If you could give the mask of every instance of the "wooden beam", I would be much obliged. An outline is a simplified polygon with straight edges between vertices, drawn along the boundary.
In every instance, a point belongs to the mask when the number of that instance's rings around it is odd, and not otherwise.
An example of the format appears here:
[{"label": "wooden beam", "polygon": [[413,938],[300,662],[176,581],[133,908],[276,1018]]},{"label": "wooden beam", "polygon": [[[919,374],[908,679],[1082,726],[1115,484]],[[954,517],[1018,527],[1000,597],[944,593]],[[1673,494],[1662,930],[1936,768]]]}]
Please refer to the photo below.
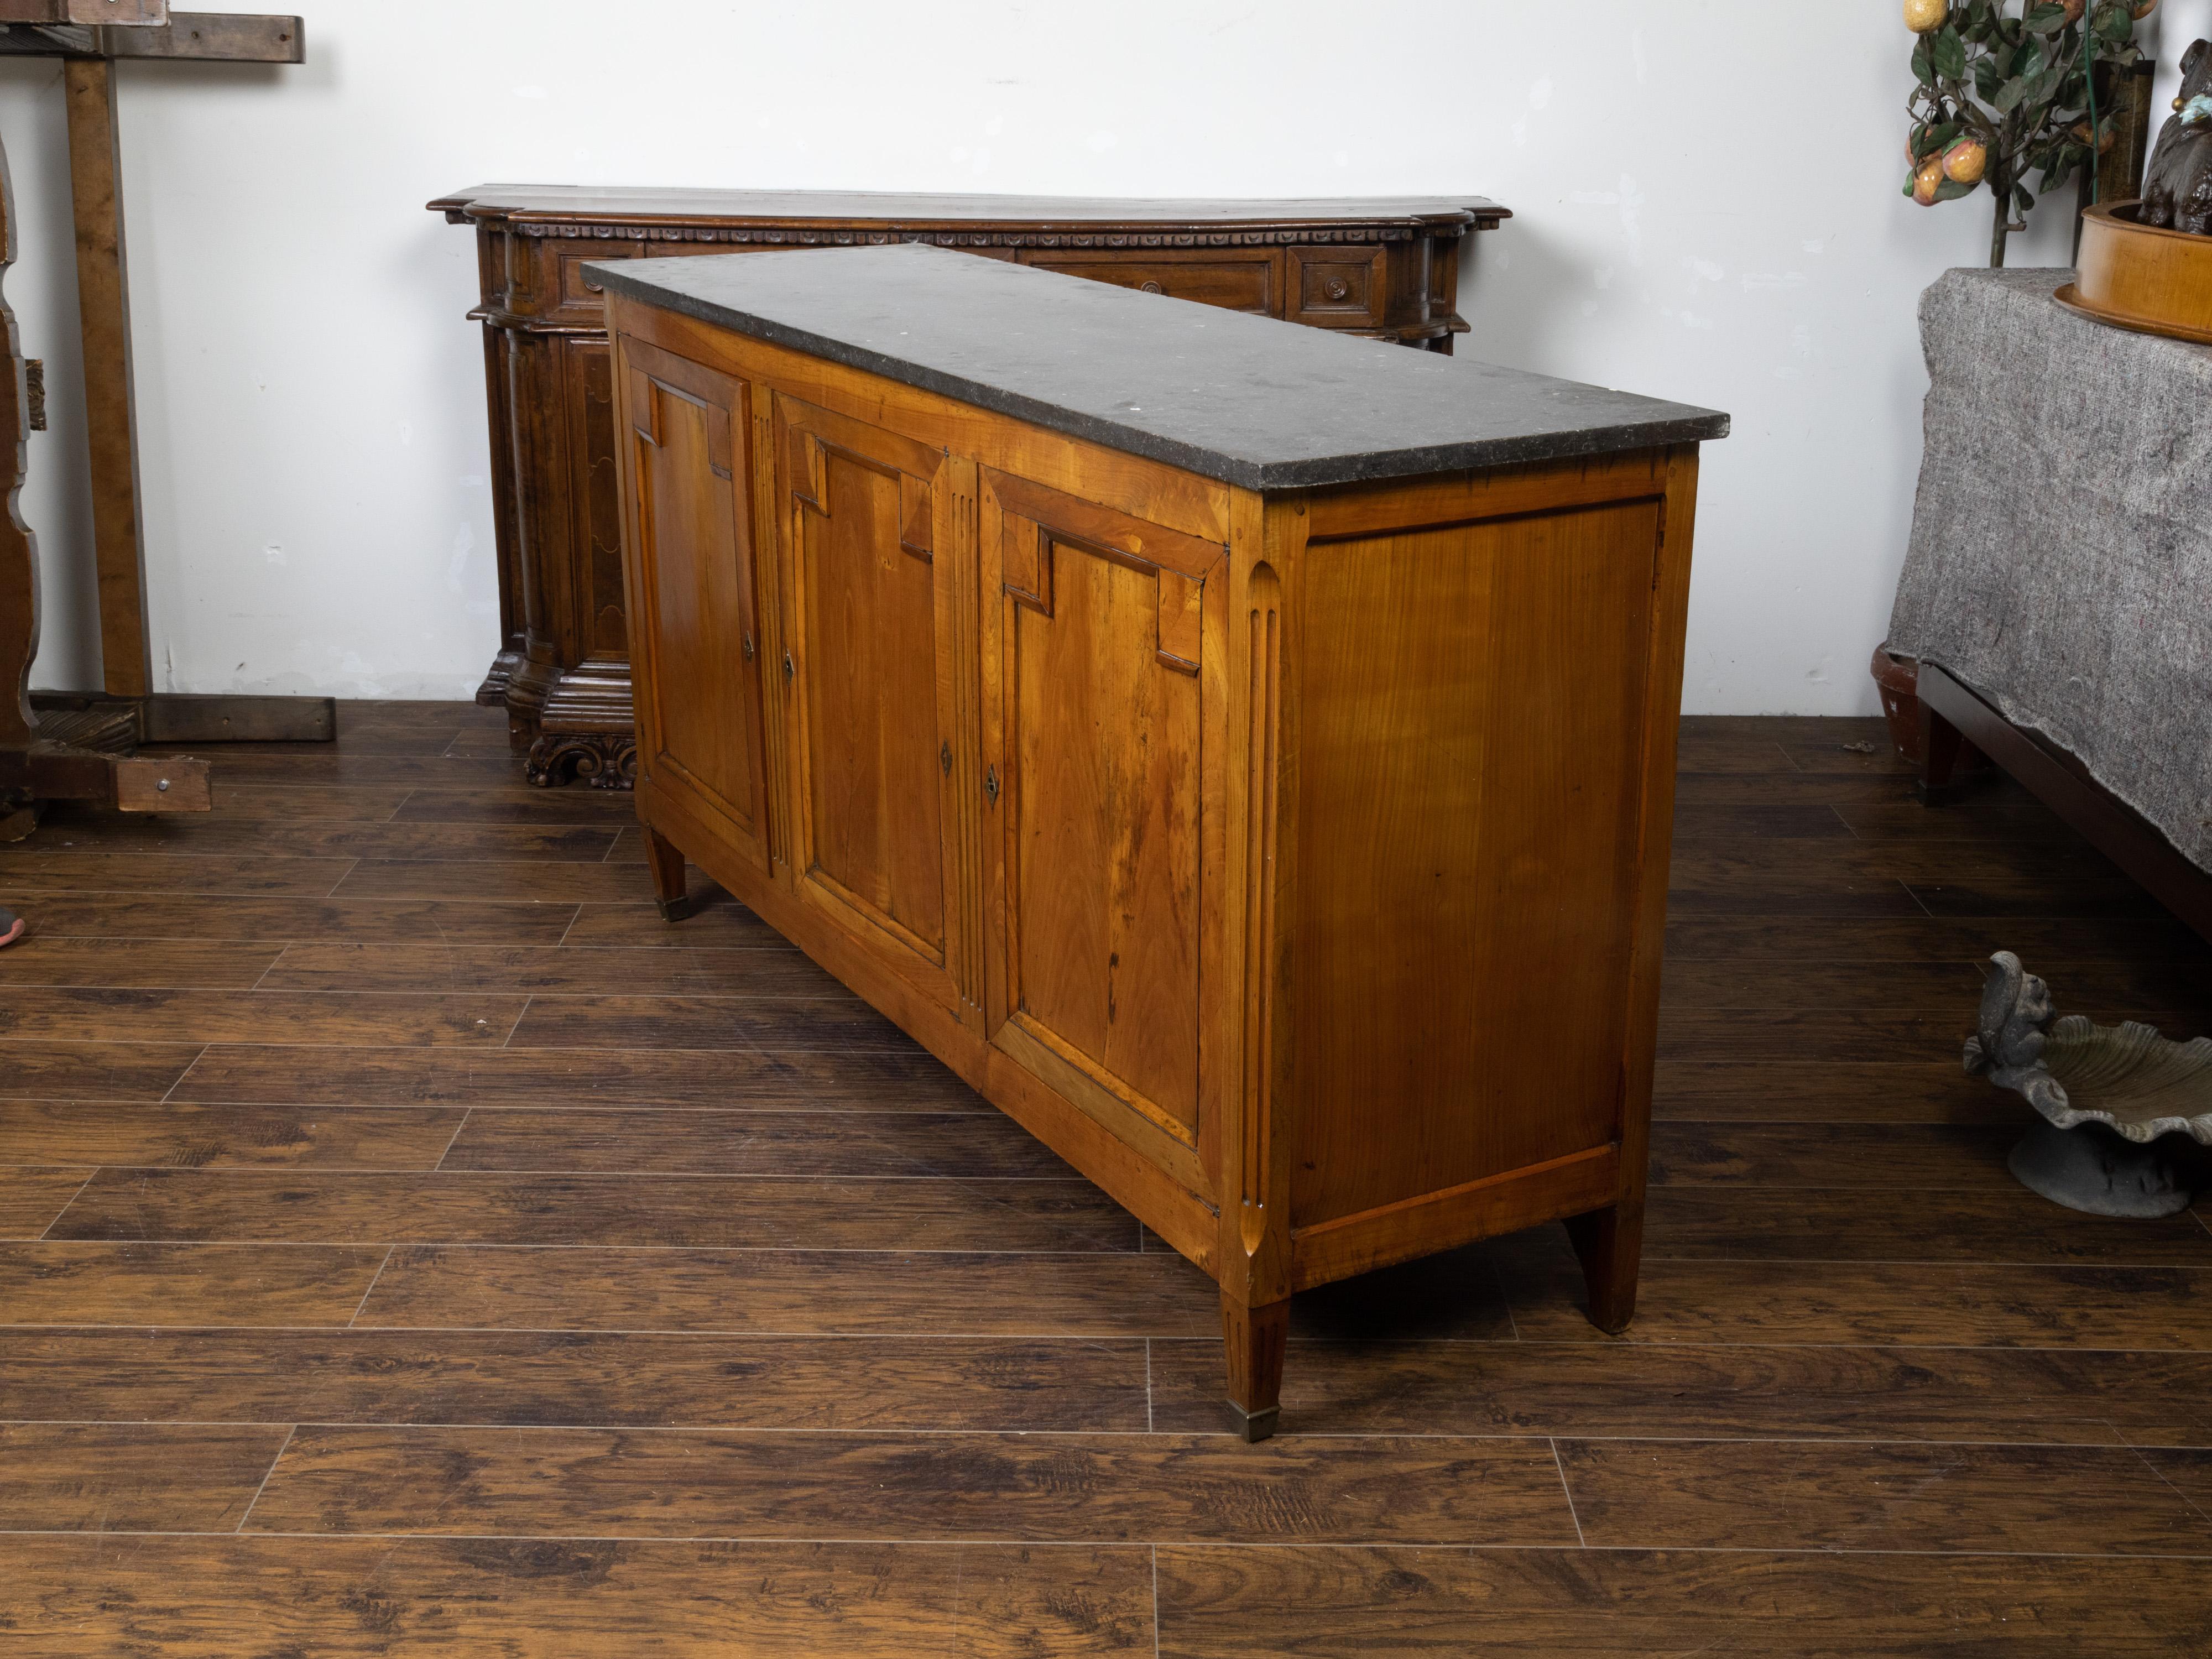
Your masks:
[{"label": "wooden beam", "polygon": [[167,23],[169,16],[167,0],[0,0],[0,23],[156,27]]},{"label": "wooden beam", "polygon": [[117,29],[103,31],[103,55],[118,58],[301,64],[304,62],[303,21],[296,15],[178,12],[170,15],[169,27],[153,30]]},{"label": "wooden beam", "polygon": [[173,12],[161,27],[100,26],[33,21],[15,23],[0,15],[0,55],[102,59],[151,59],[298,64],[304,62],[303,21],[295,15]]},{"label": "wooden beam", "polygon": [[142,697],[149,690],[150,663],[144,597],[144,571],[113,64],[106,59],[70,58],[64,68],[89,449],[104,688],[112,696]]}]

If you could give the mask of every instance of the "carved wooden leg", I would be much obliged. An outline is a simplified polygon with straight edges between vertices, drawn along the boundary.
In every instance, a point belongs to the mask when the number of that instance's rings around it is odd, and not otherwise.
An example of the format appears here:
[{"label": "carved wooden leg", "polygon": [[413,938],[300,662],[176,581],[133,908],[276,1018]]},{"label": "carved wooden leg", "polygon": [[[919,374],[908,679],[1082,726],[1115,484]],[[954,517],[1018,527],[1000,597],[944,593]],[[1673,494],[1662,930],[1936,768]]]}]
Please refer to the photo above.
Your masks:
[{"label": "carved wooden leg", "polygon": [[1246,1442],[1261,1441],[1275,1433],[1279,1414],[1279,1398],[1289,1323],[1289,1298],[1253,1309],[1243,1306],[1224,1291],[1222,1301],[1225,1346],[1228,1398]]},{"label": "carved wooden leg", "polygon": [[681,921],[690,913],[686,894],[685,857],[677,847],[648,825],[645,830],[648,860],[662,920],[670,923]]},{"label": "carved wooden leg", "polygon": [[1627,1328],[1634,1314],[1640,1261],[1643,1212],[1640,1200],[1566,1218],[1565,1225],[1584,1273],[1588,1294],[1588,1317],[1595,1326],[1610,1334],[1618,1334]]},{"label": "carved wooden leg", "polygon": [[1975,752],[1960,732],[1924,701],[1920,705],[1922,766],[1913,792],[1924,805],[1947,805],[1960,794]]}]

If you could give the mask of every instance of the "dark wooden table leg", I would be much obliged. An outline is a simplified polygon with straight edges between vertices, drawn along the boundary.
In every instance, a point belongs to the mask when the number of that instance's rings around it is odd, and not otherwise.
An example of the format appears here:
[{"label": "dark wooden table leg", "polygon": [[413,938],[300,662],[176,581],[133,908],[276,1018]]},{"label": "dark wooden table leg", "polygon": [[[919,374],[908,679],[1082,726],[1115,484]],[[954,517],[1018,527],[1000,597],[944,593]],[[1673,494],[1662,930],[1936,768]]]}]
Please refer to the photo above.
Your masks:
[{"label": "dark wooden table leg", "polygon": [[1641,1250],[1643,1215],[1641,1202],[1622,1204],[1566,1219],[1565,1225],[1583,1270],[1588,1294],[1588,1316],[1595,1326],[1612,1335],[1626,1330],[1635,1311]]},{"label": "dark wooden table leg", "polygon": [[1961,732],[1923,698],[1920,704],[1922,755],[1921,769],[1914,784],[1914,793],[1924,805],[1942,805],[1958,799],[1965,788],[1978,755]]},{"label": "dark wooden table leg", "polygon": [[647,855],[662,920],[670,922],[681,921],[690,913],[686,893],[685,858],[680,849],[649,826],[645,826]]},{"label": "dark wooden table leg", "polygon": [[1237,1415],[1243,1437],[1249,1443],[1270,1437],[1276,1431],[1289,1323],[1290,1299],[1253,1308],[1245,1307],[1224,1291],[1222,1300],[1229,1402]]}]

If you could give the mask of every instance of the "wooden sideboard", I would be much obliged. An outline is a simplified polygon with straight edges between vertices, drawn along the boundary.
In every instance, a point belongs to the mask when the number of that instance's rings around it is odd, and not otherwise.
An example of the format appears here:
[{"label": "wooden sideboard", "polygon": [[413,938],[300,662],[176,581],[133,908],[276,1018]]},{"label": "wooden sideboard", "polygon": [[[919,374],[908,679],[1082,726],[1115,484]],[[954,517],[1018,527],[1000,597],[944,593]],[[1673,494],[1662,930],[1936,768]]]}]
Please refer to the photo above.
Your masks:
[{"label": "wooden sideboard", "polygon": [[1503,1231],[1566,1219],[1603,1329],[1629,1320],[1638,1256],[1698,441],[1725,433],[1725,416],[1484,365],[1405,353],[911,246],[591,268],[607,291],[641,735],[636,803],[665,915],[681,920],[689,857],[1219,1282],[1231,1400],[1249,1438],[1273,1429],[1292,1292]]},{"label": "wooden sideboard", "polygon": [[1211,304],[1444,351],[1467,325],[1455,311],[1462,239],[1510,216],[1483,198],[1328,200],[1146,200],[596,188],[486,185],[438,198],[429,208],[477,230],[488,389],[502,644],[477,698],[509,709],[511,738],[534,782],[628,787],[636,767],[628,634],[620,565],[612,391],[600,295],[584,269],[594,260],[905,241],[925,242]]}]

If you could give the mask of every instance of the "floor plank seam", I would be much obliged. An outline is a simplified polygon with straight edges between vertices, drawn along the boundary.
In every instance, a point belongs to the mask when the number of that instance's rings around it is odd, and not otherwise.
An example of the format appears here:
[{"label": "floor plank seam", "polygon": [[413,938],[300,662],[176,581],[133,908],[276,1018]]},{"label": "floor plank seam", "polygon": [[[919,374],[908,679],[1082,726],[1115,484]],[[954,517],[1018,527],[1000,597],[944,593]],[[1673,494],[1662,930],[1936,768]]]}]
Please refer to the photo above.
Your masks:
[{"label": "floor plank seam", "polygon": [[354,1315],[348,1322],[348,1328],[354,1328],[374,1291],[384,1271],[398,1246],[394,1245],[387,1248],[355,1310]]},{"label": "floor plank seam", "polygon": [[2201,1522],[2212,1525],[2212,1515],[2175,1484],[2148,1454],[2153,1449],[2193,1449],[2182,1448],[2143,1447],[2130,1441],[2127,1443],[2130,1449],[2135,1451],[2139,1461]]},{"label": "floor plank seam", "polygon": [[471,1106],[465,1109],[460,1121],[455,1128],[433,1169],[433,1172],[445,1172],[445,1163],[472,1115],[475,1108]]},{"label": "floor plank seam", "polygon": [[36,1240],[18,1242],[42,1243],[49,1240],[54,1227],[58,1225],[77,1199],[100,1172],[100,1168],[95,1166],[88,1172],[84,1180],[50,1220]]},{"label": "floor plank seam", "polygon": [[1153,1432],[1155,1426],[1155,1413],[1152,1339],[1147,1336],[1145,1340],[1146,1433]]},{"label": "floor plank seam", "polygon": [[211,1044],[201,1044],[198,1050],[179,1072],[176,1079],[164,1092],[156,1104],[167,1104],[194,1069],[205,1056]]},{"label": "floor plank seam", "polygon": [[1160,1659],[1161,1647],[1161,1620],[1158,1577],[1158,1547],[1155,1544],[1150,1547],[1151,1585],[1154,1649],[1155,1659]]},{"label": "floor plank seam", "polygon": [[261,1480],[232,1532],[232,1535],[241,1534],[252,1510],[269,1482],[297,1431],[296,1425],[290,1427],[270,1463]]},{"label": "floor plank seam", "polygon": [[335,898],[338,890],[344,883],[360,866],[362,860],[357,858],[349,861],[346,869],[323,896],[325,901]]},{"label": "floor plank seam", "polygon": [[1580,1522],[1557,1438],[1547,1437],[1547,1442],[1552,1451],[1562,1490],[1577,1534],[1578,1547],[1588,1549],[1588,1542]]}]

